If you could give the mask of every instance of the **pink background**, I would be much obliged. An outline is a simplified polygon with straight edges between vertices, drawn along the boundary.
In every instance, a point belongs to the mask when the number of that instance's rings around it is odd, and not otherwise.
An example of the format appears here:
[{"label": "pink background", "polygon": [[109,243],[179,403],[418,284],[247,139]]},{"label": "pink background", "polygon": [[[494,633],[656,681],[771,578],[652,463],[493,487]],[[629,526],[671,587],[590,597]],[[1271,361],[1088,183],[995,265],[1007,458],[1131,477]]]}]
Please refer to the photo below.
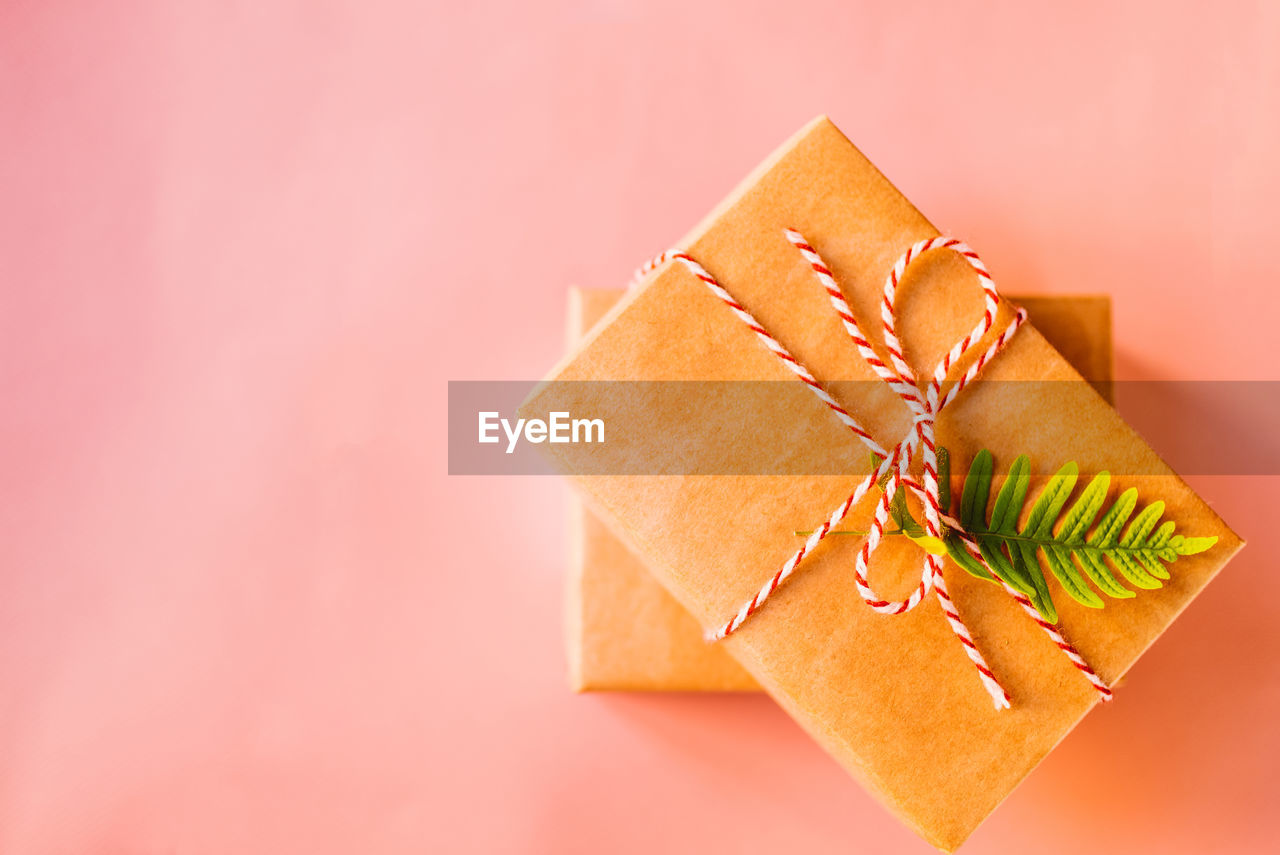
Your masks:
[{"label": "pink background", "polygon": [[[811,116],[827,111],[935,221],[975,243],[1009,291],[1113,293],[1122,377],[1277,379],[1275,230],[1280,169],[1280,8],[1258,3],[1193,3],[993,4],[966,14],[923,3],[551,2],[534,3],[5,3],[0,11],[0,491],[0,853],[698,852],[926,852],[764,697],[572,696],[566,689],[560,630],[564,487],[553,480],[446,476],[446,380],[535,378],[559,355],[566,285],[619,283],[636,262],[683,232],[769,150]],[[1276,478],[1198,477],[1194,483],[1253,544],[1134,671],[1116,706],[1091,716],[974,837],[965,852],[1269,852],[1280,762],[1280,582],[1271,563]]]}]

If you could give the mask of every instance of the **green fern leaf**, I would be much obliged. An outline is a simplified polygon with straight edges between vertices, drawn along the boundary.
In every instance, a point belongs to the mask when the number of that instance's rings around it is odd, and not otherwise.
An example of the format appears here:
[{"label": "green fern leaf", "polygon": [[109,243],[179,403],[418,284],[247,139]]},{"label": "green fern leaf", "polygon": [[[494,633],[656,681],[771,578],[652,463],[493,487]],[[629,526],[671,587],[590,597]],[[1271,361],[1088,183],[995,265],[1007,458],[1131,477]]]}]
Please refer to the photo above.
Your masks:
[{"label": "green fern leaf", "polygon": [[[957,532],[948,528],[944,533],[943,542],[948,555],[960,567],[978,578],[994,581],[994,577],[989,573],[983,565],[969,554]],[[937,450],[940,507],[945,511],[949,510],[951,502],[950,465],[949,453],[946,448],[940,446]]]},{"label": "green fern leaf", "polygon": [[1061,509],[1074,488],[1078,475],[1078,466],[1073,462],[1068,462],[1049,480],[1032,510],[1027,523],[1021,532],[1022,536],[1043,539],[1049,535]]},{"label": "green fern leaf", "polygon": [[[975,455],[965,479],[958,519],[964,531],[944,531],[943,545],[956,564],[976,577],[993,581],[998,578],[1028,596],[1047,622],[1057,623],[1058,613],[1046,582],[1045,566],[1071,598],[1090,608],[1103,608],[1104,596],[1122,600],[1136,595],[1118,581],[1111,568],[1136,589],[1157,589],[1171,576],[1167,567],[1181,556],[1200,553],[1214,546],[1217,537],[1187,537],[1176,533],[1174,521],[1160,522],[1166,505],[1158,500],[1139,509],[1136,489],[1124,490],[1104,512],[1111,479],[1105,470],[1094,476],[1067,507],[1079,480],[1079,466],[1070,461],[1050,477],[1033,504],[1021,529],[1016,528],[1030,490],[1030,461],[1024,454],[1013,462],[987,515],[986,510],[992,486],[994,462],[990,453],[984,449]],[[987,566],[973,558],[963,544],[962,534],[975,540]],[[949,479],[950,459],[939,454],[939,474],[944,482]]]},{"label": "green fern leaf", "polygon": [[1057,609],[1053,602],[1043,573],[1038,572],[1038,564],[1033,546],[1026,541],[1015,541],[1019,558],[1025,567],[1031,568],[1026,571],[1031,578],[1035,591],[1029,598],[1044,618],[1052,623],[1056,623],[1058,619]]},{"label": "green fern leaf", "polygon": [[1200,553],[1206,551],[1214,545],[1218,539],[1215,535],[1208,537],[1183,537],[1177,548],[1177,555],[1191,555]]},{"label": "green fern leaf", "polygon": [[[1011,475],[997,497],[991,525],[984,520],[992,479],[992,456],[984,449],[975,458],[966,477],[961,502],[960,521],[965,529],[976,541],[983,559],[996,577],[1028,596],[1034,595],[1035,589],[1030,577],[1002,548],[1003,543],[997,535],[1012,532],[1012,526],[1003,532],[1005,511],[1012,506],[1015,521],[1028,483],[1021,483],[1021,494],[1017,505],[1013,505],[1013,498],[1019,491],[1019,481]],[[1024,458],[1019,458],[1015,465],[1029,472],[1029,462]]]},{"label": "green fern leaf", "polygon": [[950,484],[950,461],[948,449],[940,445],[936,451],[939,487],[939,504],[944,511],[949,509],[951,503]]},{"label": "green fern leaf", "polygon": [[[988,450],[979,451],[969,465],[959,502],[958,517],[951,518],[951,465],[947,448],[937,448],[940,507],[950,518],[939,539],[925,537],[925,530],[909,511],[905,488],[899,487],[890,501],[890,515],[899,528],[886,534],[905,535],[927,551],[946,554],[960,567],[978,579],[1003,582],[1027,596],[1047,622],[1056,623],[1059,615],[1046,580],[1045,566],[1071,598],[1090,608],[1103,608],[1106,598],[1127,599],[1137,595],[1117,579],[1112,568],[1135,589],[1158,589],[1171,576],[1168,567],[1180,557],[1202,553],[1216,544],[1217,537],[1188,537],[1177,533],[1175,521],[1161,521],[1166,503],[1157,500],[1139,509],[1137,489],[1126,489],[1103,511],[1112,479],[1106,470],[1095,475],[1067,507],[1079,480],[1079,467],[1070,461],[1050,477],[1035,500],[1021,529],[1017,527],[1030,491],[1030,461],[1025,454],[1014,460],[987,515],[993,478],[994,460]],[[971,554],[965,540],[976,542],[981,562]],[[883,458],[872,454],[872,468],[879,466]],[[887,475],[877,481],[882,491],[887,484]]]},{"label": "green fern leaf", "polygon": [[1029,470],[1029,459],[1026,455],[1021,455],[1014,462],[996,501],[991,517],[991,530],[1013,534],[1016,529],[1018,515],[1026,496],[1030,481]]},{"label": "green fern leaf", "polygon": [[975,456],[965,480],[962,495],[960,511],[960,522],[967,531],[973,532],[985,530],[986,526],[984,515],[989,494],[992,470],[992,455],[984,448]]}]

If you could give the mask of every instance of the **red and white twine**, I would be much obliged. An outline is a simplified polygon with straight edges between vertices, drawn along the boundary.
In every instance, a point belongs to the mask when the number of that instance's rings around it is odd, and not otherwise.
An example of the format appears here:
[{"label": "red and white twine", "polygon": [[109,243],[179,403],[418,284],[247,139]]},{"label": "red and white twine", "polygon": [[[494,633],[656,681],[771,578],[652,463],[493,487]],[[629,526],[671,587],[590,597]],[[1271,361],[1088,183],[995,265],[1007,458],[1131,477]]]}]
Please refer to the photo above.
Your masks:
[{"label": "red and white twine", "polygon": [[[940,538],[944,509],[940,508],[935,431],[936,415],[976,378],[983,368],[1006,346],[1027,316],[1020,308],[1012,321],[944,394],[942,388],[952,367],[975,349],[994,325],[1001,300],[986,266],[972,249],[957,239],[940,237],[917,242],[897,261],[885,282],[881,307],[884,345],[890,361],[882,360],[863,333],[827,264],[799,232],[787,229],[786,238],[802,254],[825,289],[832,307],[861,356],[912,411],[912,428],[891,450],[886,450],[821,386],[812,373],[761,325],[712,275],[688,254],[671,249],[636,270],[635,283],[666,261],[677,260],[710,289],[755,335],[760,342],[791,371],[871,450],[884,459],[872,474],[868,474],[807,540],[733,617],[707,638],[714,641],[730,635],[749,619],[882,477],[886,478],[870,530],[855,560],[855,582],[861,598],[876,612],[899,615],[914,608],[932,591],[996,707],[1008,709],[1011,700],[989,667],[947,592],[941,556],[926,553],[919,583],[904,600],[885,600],[871,587],[867,577],[869,559],[882,540],[890,514],[890,500],[901,484],[921,499],[926,534]],[[911,261],[934,249],[947,249],[962,256],[978,276],[985,297],[983,318],[940,361],[923,393],[895,331],[897,290]],[[1042,618],[1026,596],[1006,584],[1005,588],[1093,686],[1103,701],[1111,700],[1112,692],[1056,628]],[[922,458],[923,484],[912,479],[910,473],[917,450]],[[987,563],[971,539],[962,535],[967,550],[981,563]]]}]

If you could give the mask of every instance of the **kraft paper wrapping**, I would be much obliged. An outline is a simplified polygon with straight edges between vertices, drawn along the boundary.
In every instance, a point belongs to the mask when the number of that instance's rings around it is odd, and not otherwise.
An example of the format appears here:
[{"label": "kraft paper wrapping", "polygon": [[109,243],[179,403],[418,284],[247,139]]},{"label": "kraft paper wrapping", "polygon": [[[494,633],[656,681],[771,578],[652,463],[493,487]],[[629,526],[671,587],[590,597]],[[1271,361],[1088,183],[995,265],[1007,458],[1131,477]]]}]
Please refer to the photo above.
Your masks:
[{"label": "kraft paper wrapping", "polygon": [[[756,681],[720,645],[706,644],[696,620],[654,578],[635,554],[581,501],[570,502],[572,554],[566,580],[566,647],[572,688],[579,691],[727,691],[760,690]],[[1065,358],[1109,400],[1112,369],[1110,298],[1105,296],[1015,297],[1010,298],[1028,311],[1031,323]],[[625,295],[625,290],[575,289],[570,290],[567,336],[570,349]]]},{"label": "kraft paper wrapping", "polygon": [[[1004,591],[947,564],[950,592],[993,670],[1013,697],[1013,709],[997,713],[933,598],[909,613],[890,617],[870,610],[857,595],[852,568],[859,537],[829,538],[724,648],[836,759],[904,821],[937,847],[950,851],[960,844],[1098,701],[1090,686]],[[784,411],[760,412],[757,401],[726,399],[695,414],[661,396],[620,406],[610,384],[546,383],[520,409],[525,418],[561,411],[605,417],[612,433],[594,451],[631,460],[670,453],[671,446],[743,446],[798,468],[846,465],[841,475],[572,475],[593,470],[580,445],[541,445],[700,625],[713,628],[728,619],[797,548],[794,530],[816,527],[868,471],[864,451],[818,399],[806,394]],[[822,117],[799,131],[681,243],[822,381],[875,378],[847,338],[807,265],[782,234],[785,227],[798,228],[823,255],[873,340],[883,278],[906,247],[938,232],[828,121]],[[1077,605],[1051,580],[1064,631],[1108,684],[1123,675],[1243,543],[1033,328],[1024,328],[984,372],[986,382],[973,385],[939,416],[938,435],[961,472],[981,447],[991,449],[1001,472],[1022,452],[1033,460],[1033,491],[1061,464],[1076,459],[1085,472],[1112,471],[1112,494],[1133,485],[1144,499],[1161,497],[1182,532],[1220,537],[1213,550],[1177,561],[1164,587],[1093,610]],[[626,296],[552,373],[548,380],[796,380],[682,264],[668,264]],[[981,296],[971,270],[955,255],[937,251],[911,266],[901,286],[899,334],[918,374],[924,377],[981,314]],[[890,537],[874,556],[870,580],[887,599],[905,596],[919,579],[921,555],[915,546]],[[882,442],[896,443],[908,427],[907,409],[887,390],[843,402]],[[873,496],[845,520],[850,529],[868,524]],[[1005,306],[994,330],[1001,330],[1013,311]]]}]

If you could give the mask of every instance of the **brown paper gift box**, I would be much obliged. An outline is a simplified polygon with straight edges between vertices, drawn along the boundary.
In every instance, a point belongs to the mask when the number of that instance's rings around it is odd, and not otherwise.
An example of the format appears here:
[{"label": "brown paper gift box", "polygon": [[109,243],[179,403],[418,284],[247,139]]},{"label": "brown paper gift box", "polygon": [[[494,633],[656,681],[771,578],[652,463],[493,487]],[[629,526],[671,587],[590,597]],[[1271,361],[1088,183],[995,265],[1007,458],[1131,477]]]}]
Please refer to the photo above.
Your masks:
[{"label": "brown paper gift box", "polygon": [[[1005,592],[947,565],[951,595],[993,670],[1013,698],[1012,710],[995,712],[934,599],[903,615],[881,616],[861,602],[851,568],[861,538],[845,536],[824,542],[762,610],[722,645],[787,712],[890,809],[936,847],[954,850],[1098,701],[1096,693]],[[784,411],[760,412],[732,399],[691,419],[687,408],[658,400],[616,400],[615,384],[547,382],[520,409],[525,418],[561,411],[605,418],[611,432],[604,445],[541,445],[702,627],[718,626],[738,609],[797,547],[794,530],[813,527],[844,499],[867,469],[863,451],[817,399],[808,395]],[[938,233],[827,119],[817,119],[788,141],[679,244],[716,276],[754,316],[822,380],[871,380],[803,259],[783,237],[784,227],[797,228],[823,254],[859,319],[876,319],[883,277],[908,245]],[[1113,494],[1132,485],[1147,502],[1159,496],[1182,532],[1219,537],[1211,551],[1178,560],[1165,587],[1092,611],[1054,589],[1064,631],[1108,684],[1122,676],[1243,543],[1032,327],[1025,327],[983,373],[984,383],[974,384],[938,417],[938,435],[961,471],[981,447],[990,449],[1002,470],[1021,452],[1033,459],[1033,495],[1057,466],[1076,459],[1087,473],[1109,470]],[[683,265],[665,265],[624,298],[552,373],[548,380],[795,380]],[[937,251],[914,264],[903,281],[899,333],[918,374],[925,376],[982,312],[973,273],[956,256]],[[800,469],[840,464],[839,475],[590,475],[593,454],[637,461],[681,446],[740,444],[747,429],[758,454]],[[874,556],[871,581],[886,598],[905,597],[919,578],[920,551],[900,538],[888,540]],[[869,394],[846,404],[873,435],[895,443],[910,424],[906,409],[893,396]],[[868,521],[870,501],[849,515],[849,527]],[[1012,314],[1006,306],[995,330]]]},{"label": "brown paper gift box", "polygon": [[[653,577],[634,553],[581,501],[570,502],[572,557],[566,580],[566,646],[572,688],[579,691],[730,691],[759,690],[756,680],[719,645],[706,644],[696,620]],[[1065,358],[1109,400],[1112,372],[1110,299],[1106,296],[1014,297],[1010,299],[1027,309],[1032,324]],[[570,293],[567,330],[570,349],[624,296],[624,290],[574,289]]]}]

